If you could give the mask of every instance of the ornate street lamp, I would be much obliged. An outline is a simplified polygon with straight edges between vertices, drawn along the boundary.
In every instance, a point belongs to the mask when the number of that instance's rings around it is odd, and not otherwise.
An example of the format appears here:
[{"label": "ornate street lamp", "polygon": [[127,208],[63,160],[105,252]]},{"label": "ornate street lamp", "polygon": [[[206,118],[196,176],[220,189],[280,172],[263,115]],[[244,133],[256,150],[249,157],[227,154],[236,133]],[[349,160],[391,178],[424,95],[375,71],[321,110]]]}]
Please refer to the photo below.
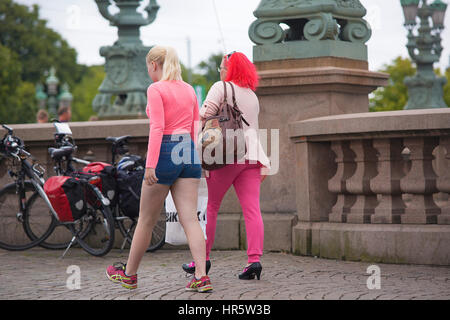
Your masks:
[{"label": "ornate street lamp", "polygon": [[46,91],[44,85],[40,84],[36,85],[36,94],[35,96],[38,102],[39,109],[47,109],[51,116],[56,116],[57,112],[58,106],[70,106],[73,99],[72,95],[69,91],[69,87],[67,83],[66,83],[60,87],[59,84],[59,80],[56,76],[56,70],[52,67],[49,72],[49,76],[47,78],[45,82],[46,86]]},{"label": "ornate street lamp", "polygon": [[41,109],[46,109],[46,102],[48,97],[46,93],[44,91],[44,87],[42,84],[38,84],[37,86],[36,84],[36,94],[35,96],[38,102],[38,108]]},{"label": "ornate street lamp", "polygon": [[69,85],[66,83],[65,82],[61,89],[61,93],[58,98],[60,107],[71,107],[71,103],[73,99],[73,97],[71,93],[69,91]]},{"label": "ornate street lamp", "polygon": [[[427,4],[427,0],[401,0],[405,18],[405,26],[408,31],[408,41],[407,45],[408,52],[417,67],[417,72],[415,76],[406,78],[404,83],[408,88],[409,100],[404,109],[412,109],[443,108],[447,107],[443,98],[443,87],[446,82],[446,77],[437,77],[433,69],[434,62],[439,62],[441,55],[443,49],[441,45],[441,33],[444,28],[444,18],[447,5],[440,0],[436,0],[431,4]],[[417,24],[416,19],[420,18],[420,25],[418,29],[418,35],[414,35],[414,30]],[[430,25],[430,19],[434,25]]]},{"label": "ornate street lamp", "polygon": [[[118,40],[111,46],[104,46],[100,48],[100,55],[105,58],[105,68],[106,76],[99,88],[98,93],[92,103],[93,109],[101,119],[116,119],[135,118],[145,116],[145,110],[147,102],[146,95],[147,88],[152,83],[147,73],[146,56],[151,47],[144,46],[140,38],[140,28],[153,23],[159,10],[159,6],[155,0],[150,0],[147,6],[142,9],[147,13],[143,16],[139,8],[143,0],[95,0],[101,15],[118,29]],[[113,5],[120,10],[113,15],[108,9]]]}]

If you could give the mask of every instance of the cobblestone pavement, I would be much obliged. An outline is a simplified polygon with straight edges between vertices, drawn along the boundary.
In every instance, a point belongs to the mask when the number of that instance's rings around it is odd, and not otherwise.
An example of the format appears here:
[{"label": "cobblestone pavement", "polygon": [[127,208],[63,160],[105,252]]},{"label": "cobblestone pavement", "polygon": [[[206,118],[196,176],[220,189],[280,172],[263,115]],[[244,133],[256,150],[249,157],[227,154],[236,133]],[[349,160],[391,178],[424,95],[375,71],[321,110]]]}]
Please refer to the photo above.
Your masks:
[{"label": "cobblestone pavement", "polygon": [[[198,293],[186,292],[184,288],[189,280],[180,265],[191,260],[189,250],[161,250],[144,256],[139,272],[139,288],[130,291],[108,280],[105,275],[106,266],[118,261],[126,262],[128,251],[112,250],[107,256],[99,258],[91,256],[80,249],[72,248],[64,259],[58,259],[62,251],[53,251],[37,248],[22,252],[11,252],[0,250],[0,299],[59,299],[108,299],[177,299],[196,300],[207,299],[250,300],[357,299],[445,299],[450,300],[450,268],[444,267],[377,264],[380,269],[380,289],[368,289],[367,283],[371,274],[367,272],[370,263],[338,261],[296,256],[290,254],[270,252],[265,253],[262,260],[263,270],[260,281],[255,280],[247,281],[238,279],[237,275],[246,263],[246,251],[214,251],[212,257],[212,266],[210,275],[214,288],[212,293]],[[80,290],[71,290],[66,287],[75,274],[67,273],[70,265],[78,265],[80,272]],[[369,280],[369,284],[377,283]]]}]

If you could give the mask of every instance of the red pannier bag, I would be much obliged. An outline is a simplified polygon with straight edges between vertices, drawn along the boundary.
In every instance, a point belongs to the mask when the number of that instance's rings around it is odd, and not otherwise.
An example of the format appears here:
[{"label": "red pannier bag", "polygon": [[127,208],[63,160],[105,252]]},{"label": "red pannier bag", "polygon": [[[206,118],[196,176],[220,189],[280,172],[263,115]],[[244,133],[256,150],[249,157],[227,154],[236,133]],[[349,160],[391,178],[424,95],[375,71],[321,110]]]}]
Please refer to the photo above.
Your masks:
[{"label": "red pannier bag", "polygon": [[82,171],[84,173],[94,174],[99,176],[102,179],[96,185],[105,197],[109,199],[111,203],[111,206],[115,206],[117,202],[116,172],[116,169],[111,165],[107,163],[99,162],[93,162],[83,168]]},{"label": "red pannier bag", "polygon": [[50,201],[61,222],[72,222],[81,218],[87,211],[84,188],[80,181],[72,177],[62,176],[52,176],[44,183],[44,190]]}]

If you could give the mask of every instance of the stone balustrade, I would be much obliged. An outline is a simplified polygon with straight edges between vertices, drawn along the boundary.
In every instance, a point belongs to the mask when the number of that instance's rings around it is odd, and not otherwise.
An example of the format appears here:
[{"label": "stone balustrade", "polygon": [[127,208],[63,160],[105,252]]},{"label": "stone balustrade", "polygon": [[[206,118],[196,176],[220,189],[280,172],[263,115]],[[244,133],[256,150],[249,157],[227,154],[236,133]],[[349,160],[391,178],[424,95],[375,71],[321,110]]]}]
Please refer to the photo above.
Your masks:
[{"label": "stone balustrade", "polygon": [[[341,231],[350,235],[360,234],[354,240],[356,247],[364,244],[356,242],[364,239],[368,240],[372,231],[378,230],[378,239],[375,235],[370,241],[376,241],[379,248],[371,251],[384,252],[393,246],[404,247],[406,252],[408,243],[399,241],[390,242],[382,236],[384,226],[391,225],[401,236],[402,226],[408,226],[409,233],[415,229],[417,233],[411,239],[410,245],[414,242],[413,238],[422,235],[422,240],[430,245],[425,252],[410,252],[401,259],[407,262],[416,262],[446,264],[450,263],[450,203],[448,199],[450,191],[450,109],[363,113],[316,118],[289,124],[290,136],[295,145],[297,176],[297,201],[299,225],[297,229],[305,231],[306,223],[311,223],[309,230],[314,229],[314,223],[322,223],[322,231],[340,224],[344,226]],[[312,254],[316,244],[322,249],[324,245],[322,238],[315,244],[314,237],[303,234],[303,240],[311,243],[308,249],[299,237],[292,245],[303,253]],[[444,234],[440,241],[436,241],[436,232]],[[393,260],[377,255],[381,259],[388,262]],[[428,262],[424,258],[427,254],[431,255]],[[359,238],[365,230],[367,235]],[[352,240],[345,245],[351,245]],[[342,247],[337,250],[342,252]]]}]

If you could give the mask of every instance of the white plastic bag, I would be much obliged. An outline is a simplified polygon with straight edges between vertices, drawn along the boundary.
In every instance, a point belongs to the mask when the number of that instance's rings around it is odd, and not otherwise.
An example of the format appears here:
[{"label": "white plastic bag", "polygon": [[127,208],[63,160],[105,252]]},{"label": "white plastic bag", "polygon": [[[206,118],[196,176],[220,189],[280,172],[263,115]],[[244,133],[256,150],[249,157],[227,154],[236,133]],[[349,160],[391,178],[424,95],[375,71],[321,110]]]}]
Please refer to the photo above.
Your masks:
[{"label": "white plastic bag", "polygon": [[[186,235],[182,226],[179,221],[178,212],[174,203],[170,190],[166,200],[165,206],[166,208],[166,231],[165,242],[174,245],[183,245],[188,243],[187,240]],[[205,193],[206,181],[201,181],[198,198],[197,215],[206,241],[206,222],[207,224],[206,212],[208,199],[207,194],[207,189]],[[203,177],[201,180],[205,180]]]}]

